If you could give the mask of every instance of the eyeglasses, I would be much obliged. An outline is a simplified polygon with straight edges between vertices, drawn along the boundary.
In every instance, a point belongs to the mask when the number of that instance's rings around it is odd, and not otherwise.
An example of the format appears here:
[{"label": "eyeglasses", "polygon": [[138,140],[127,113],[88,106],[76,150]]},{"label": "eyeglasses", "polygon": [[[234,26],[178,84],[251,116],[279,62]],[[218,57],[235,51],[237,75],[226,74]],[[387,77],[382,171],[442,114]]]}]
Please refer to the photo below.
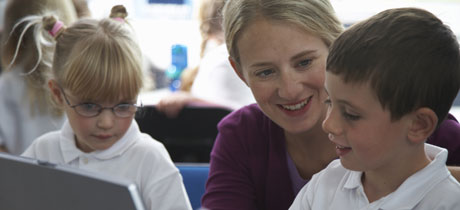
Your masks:
[{"label": "eyeglasses", "polygon": [[66,95],[62,88],[59,86],[60,89],[64,96],[64,98],[69,107],[73,108],[76,112],[78,114],[81,116],[86,117],[95,117],[99,115],[103,110],[108,109],[112,110],[115,116],[122,118],[124,118],[131,117],[137,110],[140,106],[138,106],[134,104],[119,104],[115,106],[111,107],[103,107],[99,104],[87,103],[72,105],[70,103],[66,96]]}]

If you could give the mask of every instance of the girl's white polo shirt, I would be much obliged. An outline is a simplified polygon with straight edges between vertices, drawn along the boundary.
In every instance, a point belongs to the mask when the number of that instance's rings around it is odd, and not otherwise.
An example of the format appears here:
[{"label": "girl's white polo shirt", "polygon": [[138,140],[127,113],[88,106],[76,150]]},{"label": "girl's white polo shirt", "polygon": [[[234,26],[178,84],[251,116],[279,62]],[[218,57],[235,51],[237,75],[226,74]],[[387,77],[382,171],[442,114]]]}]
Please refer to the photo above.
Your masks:
[{"label": "girl's white polo shirt", "polygon": [[36,139],[33,143],[22,155],[59,164],[67,164],[85,170],[107,174],[111,176],[119,176],[133,181],[137,186],[144,202],[146,209],[192,209],[183,184],[181,175],[175,166],[163,144],[155,140],[147,134],[141,133],[136,122],[133,120],[132,124],[124,136],[108,149],[101,151],[96,151],[89,153],[84,153],[75,146],[74,133],[68,121],[65,122],[61,130],[48,133]]}]

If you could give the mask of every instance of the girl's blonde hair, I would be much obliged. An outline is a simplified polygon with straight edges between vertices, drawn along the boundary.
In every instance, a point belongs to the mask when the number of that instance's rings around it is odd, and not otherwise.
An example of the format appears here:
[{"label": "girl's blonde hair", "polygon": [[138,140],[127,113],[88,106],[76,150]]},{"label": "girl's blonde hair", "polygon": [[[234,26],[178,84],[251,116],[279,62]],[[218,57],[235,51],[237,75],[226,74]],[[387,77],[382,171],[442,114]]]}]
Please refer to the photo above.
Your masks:
[{"label": "girl's blonde hair", "polygon": [[48,46],[41,49],[36,47],[37,39],[33,31],[27,31],[28,25],[24,22],[17,24],[24,17],[32,15],[39,15],[44,11],[50,11],[60,18],[66,24],[70,24],[77,20],[76,12],[71,0],[36,0],[32,1],[28,0],[9,0],[5,8],[3,34],[1,38],[1,60],[3,71],[10,71],[14,69],[21,69],[26,84],[27,96],[31,102],[31,113],[33,114],[36,107],[40,113],[44,113],[51,109],[56,115],[61,115],[62,111],[56,109],[51,106],[51,97],[48,97],[46,82],[47,82],[47,76],[50,72],[50,65],[46,65],[51,61],[51,54],[46,52],[54,50],[52,46]]},{"label": "girl's blonde hair", "polygon": [[[107,18],[99,21],[91,19],[82,19],[67,29],[58,37],[55,52],[52,70],[56,80],[63,88],[67,88],[75,95],[84,100],[116,101],[120,100],[120,95],[126,99],[135,99],[139,93],[142,86],[142,55],[137,42],[132,38],[134,37],[126,23],[112,18]],[[123,14],[118,18],[124,18]]]},{"label": "girl's blonde hair", "polygon": [[300,28],[321,38],[328,47],[343,30],[343,26],[338,19],[332,6],[328,0],[227,0],[223,10],[223,26],[227,48],[231,57],[236,61],[240,62],[238,51],[236,44],[241,33],[257,19],[262,19],[295,25]]},{"label": "girl's blonde hair", "polygon": [[[113,8],[111,18],[106,18],[101,20],[87,19],[82,19],[76,22],[68,28],[64,27],[62,31],[55,36],[56,43],[52,65],[52,76],[60,86],[61,88],[66,89],[81,100],[112,102],[118,102],[122,99],[129,100],[136,99],[143,85],[142,72],[142,55],[131,29],[124,18],[128,15],[123,6],[118,5]],[[50,31],[59,20],[54,16],[39,17],[42,19],[42,25],[45,31]]]}]

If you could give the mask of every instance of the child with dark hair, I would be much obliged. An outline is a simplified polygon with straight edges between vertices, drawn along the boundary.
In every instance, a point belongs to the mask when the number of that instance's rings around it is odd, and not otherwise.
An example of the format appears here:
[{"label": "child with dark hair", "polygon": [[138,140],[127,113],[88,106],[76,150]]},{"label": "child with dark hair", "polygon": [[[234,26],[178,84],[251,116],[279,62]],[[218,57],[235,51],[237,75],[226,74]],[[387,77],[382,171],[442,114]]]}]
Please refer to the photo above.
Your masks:
[{"label": "child with dark hair", "polygon": [[340,159],[334,161],[325,169],[313,176],[312,180],[300,191],[290,209],[430,209],[460,209],[460,184],[454,179],[446,168],[447,150],[424,143],[446,117],[460,86],[460,58],[459,45],[451,30],[432,14],[424,10],[413,8],[400,8],[387,10],[353,26],[342,34],[332,45],[327,62],[325,86],[329,96],[326,102],[328,106],[327,116],[323,123],[323,129],[329,134],[329,138],[336,146],[336,152]]}]

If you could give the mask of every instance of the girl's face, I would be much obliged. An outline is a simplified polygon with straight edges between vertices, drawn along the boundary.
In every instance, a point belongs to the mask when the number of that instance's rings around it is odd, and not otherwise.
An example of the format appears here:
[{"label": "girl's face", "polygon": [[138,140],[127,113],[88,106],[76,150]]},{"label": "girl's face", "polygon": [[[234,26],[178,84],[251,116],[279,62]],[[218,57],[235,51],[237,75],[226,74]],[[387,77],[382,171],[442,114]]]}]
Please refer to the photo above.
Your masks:
[{"label": "girl's face", "polygon": [[[103,107],[113,107],[122,104],[133,104],[137,101],[129,100],[121,100],[117,103],[106,103],[94,101],[82,101],[72,95],[69,91],[63,90],[64,93],[60,94],[59,101],[64,108],[65,106],[65,111],[70,124],[75,134],[75,138],[77,147],[84,152],[91,152],[97,150],[104,150],[109,148],[122,138],[130,126],[134,118],[134,114],[128,117],[117,117],[111,109],[105,109],[98,115],[94,117],[84,117],[77,113],[69,104],[74,105],[85,103],[98,104]],[[52,93],[56,96],[55,91]],[[69,101],[67,105],[66,99]]]},{"label": "girl's face", "polygon": [[325,68],[328,49],[324,42],[319,38],[293,25],[267,21],[259,18],[243,31],[236,43],[240,58],[240,66],[232,61],[240,76],[250,88],[259,106],[266,115],[286,131],[292,133],[299,133],[307,131],[320,124],[325,113],[325,107],[323,103],[326,98],[324,87]]}]

